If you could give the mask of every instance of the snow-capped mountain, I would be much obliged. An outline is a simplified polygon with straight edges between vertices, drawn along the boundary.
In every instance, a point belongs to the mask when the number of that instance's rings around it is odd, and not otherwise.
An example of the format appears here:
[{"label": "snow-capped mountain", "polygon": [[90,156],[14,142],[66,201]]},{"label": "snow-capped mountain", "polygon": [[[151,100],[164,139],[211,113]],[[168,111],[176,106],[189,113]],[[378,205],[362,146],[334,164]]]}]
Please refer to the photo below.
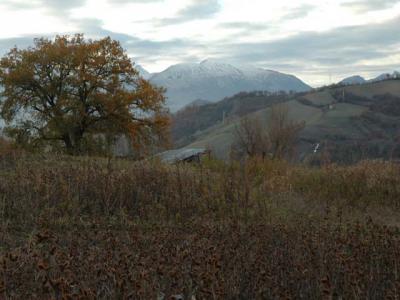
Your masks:
[{"label": "snow-capped mountain", "polygon": [[362,84],[367,82],[368,81],[364,78],[358,75],[356,75],[354,76],[348,77],[339,82],[339,84],[344,85],[349,85]]},{"label": "snow-capped mountain", "polygon": [[293,91],[297,92],[311,90],[309,86],[294,76],[260,68],[246,66],[244,67],[238,67],[225,63],[214,60],[206,60],[199,63],[185,63],[174,65],[159,73],[157,73],[149,78],[152,83],[166,88],[167,103],[171,111],[175,111],[183,107],[196,99],[201,99],[211,101],[217,101],[242,91],[249,91],[262,90],[274,92],[275,91]]},{"label": "snow-capped mountain", "polygon": [[396,79],[400,78],[400,72],[396,71],[395,70],[392,74],[388,73],[384,73],[376,77],[368,81],[372,82],[375,82],[385,80],[392,79]]},{"label": "snow-capped mountain", "polygon": [[394,73],[384,73],[374,78],[367,80],[364,78],[358,75],[348,77],[339,82],[339,84],[345,85],[362,84],[370,82],[377,82],[385,80],[395,79],[399,79],[400,77],[400,72],[396,71],[392,72]]},{"label": "snow-capped mountain", "polygon": [[143,77],[143,78],[147,80],[148,79],[152,76],[152,74],[143,68],[141,65],[135,64],[134,67],[139,73],[139,75]]},{"label": "snow-capped mountain", "polygon": [[374,82],[390,79],[392,78],[392,74],[388,73],[384,73],[374,78],[369,80],[370,82]]}]

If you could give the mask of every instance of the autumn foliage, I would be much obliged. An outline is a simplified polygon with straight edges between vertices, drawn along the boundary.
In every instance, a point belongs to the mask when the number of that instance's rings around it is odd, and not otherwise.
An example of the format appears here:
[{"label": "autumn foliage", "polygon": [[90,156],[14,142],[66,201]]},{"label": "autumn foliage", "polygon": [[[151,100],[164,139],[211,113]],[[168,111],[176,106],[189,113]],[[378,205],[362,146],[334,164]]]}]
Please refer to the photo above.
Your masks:
[{"label": "autumn foliage", "polygon": [[0,294],[3,298],[90,299],[330,299],[396,299],[400,283],[396,270],[400,255],[399,250],[400,244],[396,230],[371,223],[364,225],[354,225],[344,229],[327,225],[297,223],[295,227],[282,224],[267,224],[239,227],[231,224],[223,226],[211,225],[191,225],[175,227],[154,227],[147,229],[138,225],[120,230],[100,228],[96,225],[59,232],[43,229],[32,236],[30,242],[11,251],[5,251],[0,257]]},{"label": "autumn foliage", "polygon": [[85,150],[85,143],[96,137],[115,136],[126,135],[137,146],[163,141],[168,120],[165,115],[163,89],[155,87],[139,76],[138,72],[134,67],[118,41],[114,41],[110,37],[99,40],[86,40],[82,34],[73,36],[58,36],[53,40],[41,38],[34,40],[34,46],[27,49],[13,49],[0,60],[0,83],[4,89],[1,94],[1,115],[8,123],[8,134],[21,144],[28,144],[32,146],[44,145],[53,147],[62,146],[69,154],[79,154]]},{"label": "autumn foliage", "polygon": [[112,160],[76,157],[21,157],[0,159],[0,298],[93,299],[296,299],[397,299],[400,285],[398,274],[400,239],[399,229],[400,167],[394,163],[367,161],[354,166],[341,167],[329,165],[319,169],[291,165],[282,161],[254,159],[241,164],[207,161],[198,166],[182,165],[166,166],[157,161],[136,162],[117,159]]}]

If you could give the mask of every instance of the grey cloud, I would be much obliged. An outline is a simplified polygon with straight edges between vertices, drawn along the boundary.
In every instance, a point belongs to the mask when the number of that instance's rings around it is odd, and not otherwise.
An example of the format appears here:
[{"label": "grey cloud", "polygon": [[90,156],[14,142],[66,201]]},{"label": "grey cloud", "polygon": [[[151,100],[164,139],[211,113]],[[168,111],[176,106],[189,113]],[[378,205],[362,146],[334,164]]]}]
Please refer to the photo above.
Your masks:
[{"label": "grey cloud", "polygon": [[148,3],[163,2],[166,0],[108,0],[108,3],[113,4],[113,3],[118,4],[130,4],[143,3],[147,4]]},{"label": "grey cloud", "polygon": [[[294,69],[303,70],[301,69],[313,66],[320,68],[335,68],[339,69],[357,66],[361,68],[363,64],[359,61],[383,58],[393,54],[397,54],[400,46],[400,39],[398,35],[398,25],[400,21],[400,17],[396,18],[383,24],[373,24],[361,26],[345,27],[322,33],[310,32],[301,33],[284,39],[266,42],[254,43],[237,43],[224,44],[217,52],[220,57],[224,56],[231,61],[240,62],[248,62],[260,65],[286,65],[286,70],[290,65]],[[221,49],[229,49],[226,53]],[[398,61],[396,68],[400,65]]]},{"label": "grey cloud", "polygon": [[150,64],[156,64],[160,60],[169,60],[174,61],[178,58],[180,62],[197,62],[205,57],[199,57],[195,55],[189,54],[191,50],[195,49],[200,52],[207,53],[208,49],[206,45],[189,40],[176,39],[165,41],[153,41],[138,39],[136,38],[122,44],[132,59],[143,65]]},{"label": "grey cloud", "polygon": [[12,9],[20,10],[21,9],[44,8],[48,9],[53,13],[60,14],[64,13],[66,9],[67,10],[79,7],[85,4],[86,0],[41,0],[37,2],[27,1],[19,0],[21,1],[6,0],[2,0],[2,4]]},{"label": "grey cloud", "polygon": [[[250,22],[226,22],[222,23],[218,26],[219,28],[255,32],[253,31],[258,31],[273,30],[277,28],[277,25],[271,25],[270,23]],[[303,5],[291,9],[287,9],[286,14],[279,18],[279,21],[283,21],[297,19],[306,17],[309,13],[313,11],[316,7],[312,5]]]},{"label": "grey cloud", "polygon": [[207,18],[213,15],[219,11],[221,7],[218,1],[219,0],[197,0],[197,1],[190,5],[180,11],[179,16],[179,17],[187,19],[194,18],[194,19],[199,18]]},{"label": "grey cloud", "polygon": [[17,10],[34,8],[38,5],[34,2],[21,0],[19,1],[7,0],[3,0],[1,4],[9,8]]},{"label": "grey cloud", "polygon": [[342,4],[342,6],[347,7],[351,9],[353,9],[359,12],[363,12],[379,10],[386,9],[394,6],[395,5],[400,2],[400,0],[353,0]]},{"label": "grey cloud", "polygon": [[312,5],[303,5],[290,9],[289,8],[287,12],[282,18],[281,16],[281,20],[289,20],[298,19],[306,17],[309,13],[315,9],[316,7]]},{"label": "grey cloud", "polygon": [[122,45],[127,51],[130,54],[134,56],[162,56],[173,56],[188,49],[195,47],[201,48],[202,46],[195,42],[187,39],[174,39],[163,41],[159,41],[142,39],[132,35],[124,34],[103,29],[102,26],[102,21],[97,19],[87,19],[80,21],[79,25],[78,25],[82,32],[89,36],[95,36],[102,37],[109,36],[114,39],[120,41]]},{"label": "grey cloud", "polygon": [[41,0],[42,5],[54,11],[62,13],[63,11],[79,7],[84,5],[86,1],[84,0]]},{"label": "grey cloud", "polygon": [[166,18],[159,21],[159,25],[163,26],[164,25],[170,25],[182,23],[194,20],[205,19],[210,18],[221,10],[221,6],[218,0],[196,0],[178,12],[176,16],[170,18]]},{"label": "grey cloud", "polygon": [[199,58],[188,53],[193,49],[205,52],[207,51],[207,46],[192,40],[184,39],[174,39],[163,41],[158,41],[142,39],[137,37],[103,30],[97,30],[97,33],[103,36],[108,36],[121,42],[121,44],[133,61],[142,65],[151,64],[155,64],[160,60],[176,60],[178,57],[181,62],[191,62],[199,60]]},{"label": "grey cloud", "polygon": [[217,27],[224,29],[233,29],[237,30],[254,32],[255,31],[261,31],[272,28],[272,26],[268,24],[263,23],[243,22],[224,22],[226,23],[222,23]]},{"label": "grey cloud", "polygon": [[[263,63],[294,65],[305,62],[309,65],[314,64],[324,66],[353,64],[361,60],[383,58],[399,51],[395,46],[400,46],[400,39],[398,35],[398,25],[400,21],[400,16],[386,23],[341,28],[326,32],[319,33],[313,32],[304,32],[284,39],[265,42],[251,43],[235,43],[230,39],[226,39],[217,44],[204,44],[188,39],[175,39],[164,41],[145,40],[134,36],[109,31],[102,29],[102,22],[96,19],[80,21],[79,26],[87,36],[109,36],[120,41],[125,48],[132,56],[145,58],[149,60],[155,57],[159,58],[178,57],[183,61],[188,57],[185,53],[195,49],[207,56],[219,57],[244,63]],[[15,45],[24,47],[32,43],[33,37],[0,40],[0,50],[9,49]],[[253,24],[239,23],[237,24],[225,24],[225,26],[251,26]]]},{"label": "grey cloud", "polygon": [[[400,46],[400,38],[398,32],[400,21],[400,16],[384,23],[340,28],[325,32],[303,32],[283,39],[264,42],[246,43],[236,43],[235,38],[227,36],[218,43],[208,44],[189,39],[173,39],[165,41],[159,41],[142,39],[135,36],[108,31],[102,28],[102,21],[95,19],[85,19],[77,22],[77,26],[88,36],[96,37],[109,36],[120,41],[122,45],[134,60],[145,66],[149,63],[154,64],[159,60],[178,60],[182,62],[190,62],[202,60],[208,56],[239,64],[253,64],[293,73],[321,74],[329,70],[336,70],[340,72],[359,70],[380,72],[386,70],[396,69],[400,68],[400,61],[391,66],[383,65],[370,65],[366,66],[360,61],[384,58],[397,53]],[[32,44],[34,36],[26,36],[21,38],[7,39],[0,39],[0,54],[2,55],[16,44],[20,49]],[[247,30],[251,33],[257,30],[274,30],[274,28],[263,23],[232,22],[234,23],[223,23],[218,27]],[[201,57],[192,55],[194,49]]]},{"label": "grey cloud", "polygon": [[32,36],[26,36],[24,37],[16,38],[4,39],[0,39],[0,55],[2,56],[9,52],[8,51],[16,46],[19,48],[26,48],[33,45],[33,41],[34,37]]},{"label": "grey cloud", "polygon": [[[77,24],[83,34],[84,33],[87,38],[91,37],[98,38],[109,36],[113,39],[120,41],[122,46],[133,60],[141,64],[154,63],[161,59],[164,60],[176,60],[177,56],[182,62],[187,61],[193,61],[199,59],[193,55],[187,54],[189,50],[194,48],[207,51],[207,46],[197,43],[197,42],[185,39],[173,39],[165,41],[158,41],[142,39],[134,36],[106,30],[102,28],[102,21],[97,19],[86,19],[78,22]],[[9,50],[15,46],[19,48],[26,48],[33,45],[33,40],[39,36],[26,36],[21,38],[0,39],[0,56],[6,54]],[[45,35],[46,38],[51,38],[55,35]],[[67,34],[74,34],[72,33],[64,33]]]}]

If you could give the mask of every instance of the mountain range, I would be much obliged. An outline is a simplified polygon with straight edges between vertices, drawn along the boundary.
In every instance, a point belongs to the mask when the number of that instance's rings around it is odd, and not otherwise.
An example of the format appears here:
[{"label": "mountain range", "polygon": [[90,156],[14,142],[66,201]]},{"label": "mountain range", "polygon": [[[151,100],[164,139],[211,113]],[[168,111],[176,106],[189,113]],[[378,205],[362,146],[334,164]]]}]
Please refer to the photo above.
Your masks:
[{"label": "mountain range", "polygon": [[[262,91],[275,92],[279,91],[292,92],[303,92],[310,91],[312,88],[295,76],[275,71],[252,66],[237,66],[213,59],[208,59],[198,63],[182,63],[171,66],[159,73],[151,73],[146,70],[140,65],[134,65],[141,76],[157,86],[161,86],[166,88],[167,105],[171,112],[175,112],[188,105],[204,102],[216,102],[226,97],[232,96],[240,92]],[[371,82],[378,82],[383,80],[400,78],[400,73],[396,71],[392,73],[384,73],[374,78],[368,80],[358,75],[351,76],[344,79],[337,84],[341,85],[352,85],[363,84]]]},{"label": "mountain range", "polygon": [[337,84],[341,85],[347,85],[364,84],[370,82],[377,82],[390,79],[396,79],[400,78],[400,72],[396,71],[395,70],[392,74],[388,73],[384,73],[374,78],[368,80],[361,76],[357,75],[351,76],[344,79]]},{"label": "mountain range", "polygon": [[196,100],[202,100],[214,102],[241,92],[248,92],[258,90],[273,92],[281,91],[290,92],[299,92],[308,91],[312,88],[295,76],[261,68],[250,66],[236,66],[215,60],[205,60],[199,63],[183,63],[174,65],[159,73],[150,74],[140,66],[136,66],[140,74],[154,84],[166,88],[167,105],[173,113],[174,112]]}]

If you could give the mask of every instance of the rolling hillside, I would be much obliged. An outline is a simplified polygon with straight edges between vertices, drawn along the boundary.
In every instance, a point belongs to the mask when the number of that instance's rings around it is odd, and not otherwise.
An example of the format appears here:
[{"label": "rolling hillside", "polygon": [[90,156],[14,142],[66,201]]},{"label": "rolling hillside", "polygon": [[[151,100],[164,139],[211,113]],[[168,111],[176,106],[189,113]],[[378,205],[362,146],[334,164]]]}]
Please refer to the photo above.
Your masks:
[{"label": "rolling hillside", "polygon": [[307,93],[294,94],[290,95],[262,93],[242,93],[213,104],[204,105],[200,107],[189,107],[175,115],[173,129],[173,136],[178,146],[199,147],[206,147],[211,148],[217,157],[227,159],[234,139],[235,128],[243,116],[258,117],[266,127],[271,105],[283,101],[287,103],[291,119],[307,122],[302,132],[298,147],[298,159],[310,159],[316,144],[322,144],[321,151],[325,150],[329,152],[331,159],[337,161],[350,162],[364,158],[379,158],[400,157],[400,101],[400,80],[390,80],[380,82],[340,87],[330,87]]}]

